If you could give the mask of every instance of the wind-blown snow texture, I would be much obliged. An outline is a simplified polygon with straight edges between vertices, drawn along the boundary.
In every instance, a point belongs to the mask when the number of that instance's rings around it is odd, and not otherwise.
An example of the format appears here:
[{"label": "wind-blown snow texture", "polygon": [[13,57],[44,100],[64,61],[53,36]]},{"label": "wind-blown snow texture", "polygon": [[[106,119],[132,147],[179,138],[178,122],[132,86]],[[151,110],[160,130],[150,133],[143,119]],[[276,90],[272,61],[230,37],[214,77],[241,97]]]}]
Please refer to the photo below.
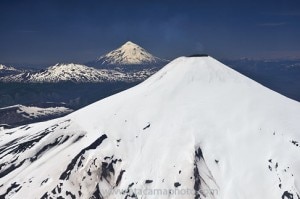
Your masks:
[{"label": "wind-blown snow texture", "polygon": [[[62,118],[1,132],[0,143],[0,198],[164,198],[213,198],[232,199],[299,198],[300,184],[300,144],[300,104],[266,88],[231,69],[210,57],[196,57],[190,58],[182,57],[175,60],[141,84],[128,90],[104,99]],[[154,190],[161,190],[162,194],[158,195]]]}]

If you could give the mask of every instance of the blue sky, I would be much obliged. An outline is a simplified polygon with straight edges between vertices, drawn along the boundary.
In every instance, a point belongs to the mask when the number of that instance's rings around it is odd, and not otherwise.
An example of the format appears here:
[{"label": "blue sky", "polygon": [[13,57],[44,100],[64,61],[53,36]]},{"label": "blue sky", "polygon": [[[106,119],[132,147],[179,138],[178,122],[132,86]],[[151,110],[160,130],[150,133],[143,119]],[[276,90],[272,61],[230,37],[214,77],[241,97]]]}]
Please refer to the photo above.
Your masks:
[{"label": "blue sky", "polygon": [[52,64],[58,62],[84,62],[89,61],[119,46],[128,40],[135,42],[159,57],[170,59],[183,55],[198,53],[208,53],[217,58],[235,59],[245,57],[261,59],[268,58],[300,58],[300,0],[275,0],[271,1],[261,0],[244,1],[230,0],[219,1],[215,0],[206,1],[198,0],[158,0],[142,0],[138,1],[132,0],[122,1],[80,0],[18,0],[0,0],[0,63]]}]

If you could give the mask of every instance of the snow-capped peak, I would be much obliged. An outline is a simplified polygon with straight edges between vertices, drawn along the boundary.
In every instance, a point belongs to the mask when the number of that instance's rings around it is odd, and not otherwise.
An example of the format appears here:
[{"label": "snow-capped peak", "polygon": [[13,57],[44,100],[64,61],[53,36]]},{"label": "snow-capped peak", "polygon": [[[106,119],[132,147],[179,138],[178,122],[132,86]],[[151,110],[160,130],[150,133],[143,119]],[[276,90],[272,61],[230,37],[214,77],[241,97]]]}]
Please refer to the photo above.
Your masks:
[{"label": "snow-capped peak", "polygon": [[130,41],[127,41],[127,42],[117,49],[110,52],[105,55],[102,56],[97,59],[97,62],[102,64],[105,65],[131,65],[150,64],[154,64],[160,61],[166,61],[154,56],[138,45]]},{"label": "snow-capped peak", "polygon": [[123,47],[130,46],[139,47],[141,47],[136,44],[130,41],[128,41],[121,46]]},{"label": "snow-capped peak", "polygon": [[32,75],[31,77],[31,81],[36,82],[58,82],[63,81],[84,82],[100,82],[106,80],[108,81],[116,77],[114,76],[116,75],[120,75],[115,71],[110,71],[100,70],[90,67],[84,65],[71,63],[67,64],[61,64],[57,64],[49,67],[45,70],[38,73]]},{"label": "snow-capped peak", "polygon": [[63,72],[69,71],[69,70],[73,72],[76,70],[87,70],[92,68],[79,64],[70,63],[64,64],[66,63],[58,63],[53,66],[48,67],[47,70],[51,71],[55,71],[60,73]]},{"label": "snow-capped peak", "polygon": [[6,66],[2,64],[0,64],[0,70],[12,71],[16,71],[18,69],[13,68],[15,67]]}]

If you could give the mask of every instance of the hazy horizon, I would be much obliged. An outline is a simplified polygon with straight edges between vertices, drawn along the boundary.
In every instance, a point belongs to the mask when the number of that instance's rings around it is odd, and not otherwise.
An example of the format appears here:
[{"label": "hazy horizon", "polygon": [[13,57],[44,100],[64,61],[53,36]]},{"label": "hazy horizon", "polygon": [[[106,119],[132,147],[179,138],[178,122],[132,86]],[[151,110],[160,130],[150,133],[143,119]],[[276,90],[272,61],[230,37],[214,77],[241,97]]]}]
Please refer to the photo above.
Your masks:
[{"label": "hazy horizon", "polygon": [[180,56],[198,53],[207,53],[218,59],[238,59],[242,58],[259,59],[300,59],[300,53],[300,2],[295,0],[287,1],[280,0],[274,1],[255,1],[242,2],[235,0],[230,0],[219,2],[211,2],[195,0],[185,1],[126,1],[101,1],[91,0],[87,2],[78,0],[72,1],[37,1],[33,0],[27,1],[10,0],[12,1],[1,1],[0,25],[2,29],[0,33],[0,63],[18,65],[49,65],[60,62],[67,62],[84,63],[92,60],[118,47],[129,40],[141,46],[154,55],[166,59],[173,59]]}]

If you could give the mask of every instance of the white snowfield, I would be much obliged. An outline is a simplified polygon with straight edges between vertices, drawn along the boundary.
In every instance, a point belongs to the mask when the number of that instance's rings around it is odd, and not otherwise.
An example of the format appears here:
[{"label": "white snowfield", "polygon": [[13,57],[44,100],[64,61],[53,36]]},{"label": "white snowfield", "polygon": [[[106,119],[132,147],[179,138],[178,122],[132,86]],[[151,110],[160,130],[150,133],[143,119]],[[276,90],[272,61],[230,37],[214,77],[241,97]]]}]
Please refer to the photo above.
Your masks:
[{"label": "white snowfield", "polygon": [[283,199],[300,198],[300,103],[285,97],[251,80],[210,57],[180,57],[170,63],[138,86],[99,101],[62,118],[9,130],[2,131],[0,135],[0,198],[103,198],[107,199],[124,198],[137,198],[150,199],[163,198],[182,199],[203,198],[226,199]]},{"label": "white snowfield", "polygon": [[73,112],[73,110],[65,107],[54,107],[42,108],[38,107],[30,106],[17,105],[18,109],[20,109],[16,111],[24,116],[24,117],[29,118],[36,118],[44,116],[48,116],[67,113]]},{"label": "white snowfield", "polygon": [[105,55],[101,56],[96,61],[100,62],[105,65],[128,65],[149,64],[153,64],[162,61],[167,61],[154,56],[138,45],[130,41],[129,41],[117,49],[110,52]]},{"label": "white snowfield", "polygon": [[53,115],[69,113],[73,112],[73,110],[65,107],[60,106],[44,108],[32,106],[26,106],[18,104],[19,105],[7,106],[9,107],[0,108],[0,112],[2,110],[8,109],[15,108],[17,113],[18,113],[24,117],[29,118],[37,118],[43,116],[49,116]]}]

